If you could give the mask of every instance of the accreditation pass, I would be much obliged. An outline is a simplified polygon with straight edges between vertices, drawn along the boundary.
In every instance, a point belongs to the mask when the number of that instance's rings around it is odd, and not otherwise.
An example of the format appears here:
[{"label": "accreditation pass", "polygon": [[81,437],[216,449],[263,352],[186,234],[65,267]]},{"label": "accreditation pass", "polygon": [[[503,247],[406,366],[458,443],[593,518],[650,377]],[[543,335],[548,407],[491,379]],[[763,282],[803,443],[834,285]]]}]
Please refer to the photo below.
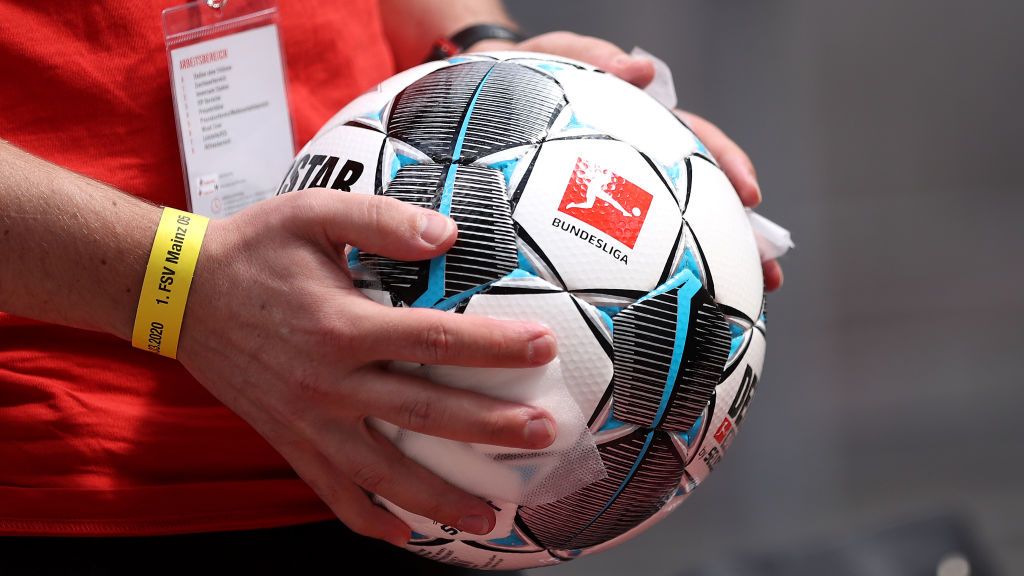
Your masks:
[{"label": "accreditation pass", "polygon": [[256,202],[273,196],[290,165],[294,152],[279,34],[275,23],[170,50],[170,63],[178,134],[189,200],[189,211],[213,218],[226,217]]}]

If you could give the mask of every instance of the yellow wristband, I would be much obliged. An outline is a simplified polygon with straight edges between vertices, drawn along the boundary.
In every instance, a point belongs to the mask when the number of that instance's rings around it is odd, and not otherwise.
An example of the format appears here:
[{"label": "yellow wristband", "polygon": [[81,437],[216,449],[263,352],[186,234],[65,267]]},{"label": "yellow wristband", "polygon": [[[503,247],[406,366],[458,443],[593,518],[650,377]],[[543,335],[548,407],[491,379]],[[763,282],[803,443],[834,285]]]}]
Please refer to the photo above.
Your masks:
[{"label": "yellow wristband", "polygon": [[160,220],[151,251],[140,295],[133,331],[132,343],[134,347],[153,352],[171,358],[175,358],[186,303],[199,253],[208,223],[209,218],[165,207]]}]

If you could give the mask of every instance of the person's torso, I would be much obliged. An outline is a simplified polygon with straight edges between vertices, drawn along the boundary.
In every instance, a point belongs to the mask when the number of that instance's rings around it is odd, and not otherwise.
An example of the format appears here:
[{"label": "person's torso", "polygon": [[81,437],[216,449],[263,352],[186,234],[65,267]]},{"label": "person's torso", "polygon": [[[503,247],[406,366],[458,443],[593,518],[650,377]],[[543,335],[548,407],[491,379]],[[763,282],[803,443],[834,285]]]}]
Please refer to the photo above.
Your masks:
[{"label": "person's torso", "polygon": [[[111,336],[31,321],[0,312],[0,534],[147,534],[270,526],[332,517],[329,511],[254,430],[211,396],[177,362],[130,348],[130,344]],[[179,2],[95,2],[77,3],[0,3],[0,137],[42,158],[151,201],[183,209],[186,205],[160,11]],[[296,150],[341,106],[395,71],[375,0],[320,3],[283,2],[279,9]]]}]

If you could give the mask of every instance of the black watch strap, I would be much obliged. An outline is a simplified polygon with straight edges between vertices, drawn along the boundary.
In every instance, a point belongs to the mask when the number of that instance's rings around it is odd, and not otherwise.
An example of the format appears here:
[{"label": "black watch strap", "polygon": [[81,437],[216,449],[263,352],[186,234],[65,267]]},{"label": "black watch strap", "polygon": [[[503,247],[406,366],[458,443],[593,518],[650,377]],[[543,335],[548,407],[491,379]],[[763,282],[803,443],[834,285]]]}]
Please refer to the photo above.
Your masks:
[{"label": "black watch strap", "polygon": [[490,39],[507,40],[513,42],[520,42],[526,38],[516,31],[504,26],[493,24],[477,24],[465,28],[457,32],[450,37],[440,39],[434,43],[427,61],[442,59],[458,54],[480,41]]}]

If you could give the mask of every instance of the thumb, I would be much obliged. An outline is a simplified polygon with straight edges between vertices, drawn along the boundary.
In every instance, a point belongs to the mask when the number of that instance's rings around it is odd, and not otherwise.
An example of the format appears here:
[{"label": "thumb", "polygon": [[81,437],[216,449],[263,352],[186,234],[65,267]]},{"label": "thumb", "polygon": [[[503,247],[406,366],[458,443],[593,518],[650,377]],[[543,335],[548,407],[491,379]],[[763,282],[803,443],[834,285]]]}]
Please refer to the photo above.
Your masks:
[{"label": "thumb", "polygon": [[320,190],[310,190],[311,204],[308,217],[315,221],[304,227],[308,230],[322,230],[324,236],[335,245],[348,245],[386,257],[401,260],[422,260],[434,257],[448,250],[454,244],[457,234],[457,227],[453,220],[433,210],[418,207],[389,197]]}]

